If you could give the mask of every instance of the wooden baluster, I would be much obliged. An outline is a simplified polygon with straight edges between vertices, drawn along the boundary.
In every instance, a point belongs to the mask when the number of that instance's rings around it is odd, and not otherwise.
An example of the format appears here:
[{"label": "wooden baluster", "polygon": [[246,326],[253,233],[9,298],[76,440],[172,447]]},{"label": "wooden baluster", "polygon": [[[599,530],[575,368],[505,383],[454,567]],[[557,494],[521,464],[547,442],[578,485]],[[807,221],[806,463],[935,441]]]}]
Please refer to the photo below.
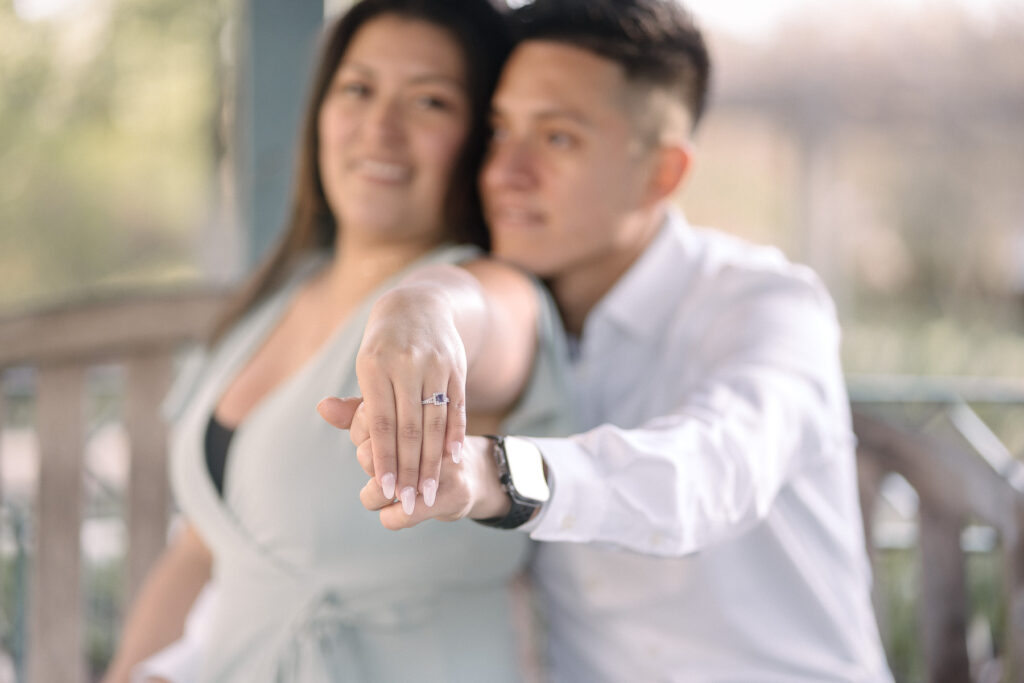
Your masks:
[{"label": "wooden baluster", "polygon": [[878,499],[881,483],[886,474],[879,455],[870,449],[863,446],[857,448],[858,491],[867,553],[875,579],[872,583],[872,600],[875,616],[881,633],[887,633],[888,624],[883,621],[887,606],[884,601],[884,592],[877,573],[877,552],[873,540],[873,534],[875,506]]},{"label": "wooden baluster", "polygon": [[[4,368],[0,365],[0,465],[2,465],[4,455],[3,451],[2,442],[3,433],[6,427],[7,405],[7,389],[4,379]],[[0,506],[3,506],[5,482],[0,477]],[[0,575],[1,580],[3,575]]]},{"label": "wooden baluster", "polygon": [[1004,526],[1002,539],[1005,561],[1005,584],[1008,603],[1005,645],[1002,656],[1004,681],[1024,681],[1024,496],[1017,495],[1013,507],[1014,522]]},{"label": "wooden baluster", "polygon": [[166,463],[166,431],[159,408],[170,382],[171,360],[169,353],[159,352],[131,357],[127,362],[126,421],[131,453],[129,482],[127,494],[128,546],[128,561],[127,604],[131,604],[150,568],[165,547],[170,499]]},{"label": "wooden baluster", "polygon": [[85,668],[83,645],[83,611],[80,578],[81,569],[80,532],[82,522],[84,421],[83,409],[84,367],[68,364],[41,367],[39,371],[37,389],[37,428],[40,450],[39,483],[35,506],[35,522],[28,665],[28,677],[33,683],[74,682],[83,680]]},{"label": "wooden baluster", "polygon": [[963,520],[941,509],[942,503],[922,498],[920,510],[920,529],[921,593],[920,608],[922,635],[928,680],[934,683],[958,683],[970,680],[968,656],[966,646],[966,630],[967,610],[965,561],[960,542]]}]

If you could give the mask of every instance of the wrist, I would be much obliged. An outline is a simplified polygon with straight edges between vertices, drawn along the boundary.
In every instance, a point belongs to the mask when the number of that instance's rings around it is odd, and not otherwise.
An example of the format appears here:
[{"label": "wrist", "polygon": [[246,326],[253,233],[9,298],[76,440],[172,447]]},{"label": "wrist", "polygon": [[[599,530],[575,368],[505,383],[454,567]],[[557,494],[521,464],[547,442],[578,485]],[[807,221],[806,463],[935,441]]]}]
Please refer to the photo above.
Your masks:
[{"label": "wrist", "polygon": [[550,497],[550,490],[546,478],[546,467],[541,453],[536,445],[527,439],[511,436],[488,436],[492,443],[491,453],[495,471],[507,505],[503,505],[504,513],[482,518],[477,516],[475,520],[484,525],[504,529],[516,528],[533,519]]},{"label": "wrist", "polygon": [[475,436],[467,436],[462,450],[466,456],[465,464],[473,466],[476,495],[468,516],[474,519],[484,519],[503,516],[509,512],[511,501],[500,480],[500,476],[492,453],[493,443],[490,438]]}]

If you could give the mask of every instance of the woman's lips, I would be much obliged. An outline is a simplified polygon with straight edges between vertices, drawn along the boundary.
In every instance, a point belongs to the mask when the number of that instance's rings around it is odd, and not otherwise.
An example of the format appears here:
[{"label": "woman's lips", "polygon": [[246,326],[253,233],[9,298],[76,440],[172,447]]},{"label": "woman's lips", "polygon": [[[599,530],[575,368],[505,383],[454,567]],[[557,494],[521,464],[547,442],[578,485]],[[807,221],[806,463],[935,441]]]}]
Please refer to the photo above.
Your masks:
[{"label": "woman's lips", "polygon": [[384,161],[373,159],[361,159],[354,163],[353,170],[361,176],[371,181],[389,184],[397,184],[407,182],[412,178],[412,167],[406,163]]}]

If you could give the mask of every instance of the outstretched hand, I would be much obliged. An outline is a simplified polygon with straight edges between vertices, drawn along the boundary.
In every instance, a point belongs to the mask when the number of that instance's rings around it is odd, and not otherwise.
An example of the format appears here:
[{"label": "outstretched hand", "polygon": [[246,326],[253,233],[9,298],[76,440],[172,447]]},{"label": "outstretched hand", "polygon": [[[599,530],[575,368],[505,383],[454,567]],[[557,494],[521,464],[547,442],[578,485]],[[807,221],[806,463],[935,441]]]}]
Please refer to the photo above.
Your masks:
[{"label": "outstretched hand", "polygon": [[356,372],[365,403],[357,410],[365,414],[366,430],[358,433],[371,441],[375,477],[383,493],[400,499],[407,514],[412,514],[418,497],[430,507],[439,488],[442,461],[449,458],[458,463],[466,427],[466,351],[452,316],[443,305],[445,298],[429,287],[407,285],[383,295],[373,307],[356,360]]},{"label": "outstretched hand", "polygon": [[424,493],[423,505],[403,506],[404,501],[395,501],[394,491],[384,491],[374,473],[374,456],[367,426],[367,418],[360,398],[339,398],[329,397],[318,403],[318,411],[327,422],[340,429],[349,429],[351,441],[357,446],[356,455],[369,480],[360,493],[360,501],[369,511],[378,511],[382,525],[393,530],[409,528],[429,519],[452,521],[468,517],[481,519],[506,515],[510,503],[507,495],[501,487],[491,450],[493,446],[491,441],[483,437],[465,437],[462,466],[455,466],[447,455],[440,468],[440,479],[435,490]]}]

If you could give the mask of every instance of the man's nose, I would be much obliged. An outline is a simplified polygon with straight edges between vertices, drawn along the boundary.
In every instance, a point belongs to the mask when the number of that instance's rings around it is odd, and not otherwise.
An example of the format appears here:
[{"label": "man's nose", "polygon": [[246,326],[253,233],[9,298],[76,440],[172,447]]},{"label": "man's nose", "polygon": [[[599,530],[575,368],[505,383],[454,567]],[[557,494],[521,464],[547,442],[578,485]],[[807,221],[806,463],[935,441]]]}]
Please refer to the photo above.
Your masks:
[{"label": "man's nose", "polygon": [[505,140],[493,146],[486,162],[483,172],[483,182],[486,187],[508,187],[516,189],[531,189],[536,183],[535,160],[529,145],[526,141]]}]

